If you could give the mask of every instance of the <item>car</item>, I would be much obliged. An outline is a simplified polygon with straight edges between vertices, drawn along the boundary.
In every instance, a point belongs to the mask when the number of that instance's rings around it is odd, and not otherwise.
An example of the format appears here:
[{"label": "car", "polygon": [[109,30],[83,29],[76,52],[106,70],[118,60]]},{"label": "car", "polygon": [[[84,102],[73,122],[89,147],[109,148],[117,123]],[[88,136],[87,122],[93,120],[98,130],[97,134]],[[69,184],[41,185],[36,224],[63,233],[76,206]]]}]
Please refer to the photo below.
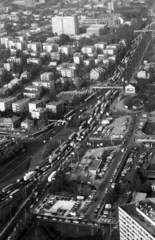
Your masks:
[{"label": "car", "polygon": [[46,143],[46,140],[43,140],[43,143]]}]

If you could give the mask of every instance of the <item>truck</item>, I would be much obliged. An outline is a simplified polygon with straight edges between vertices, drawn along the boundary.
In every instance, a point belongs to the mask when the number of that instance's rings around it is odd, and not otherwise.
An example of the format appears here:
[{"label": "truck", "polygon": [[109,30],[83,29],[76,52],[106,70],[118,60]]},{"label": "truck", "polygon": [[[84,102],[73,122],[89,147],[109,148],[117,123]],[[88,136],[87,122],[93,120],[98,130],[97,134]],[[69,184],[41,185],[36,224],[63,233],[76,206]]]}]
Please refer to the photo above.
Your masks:
[{"label": "truck", "polygon": [[77,133],[75,132],[74,132],[67,138],[70,140],[74,139],[76,137]]},{"label": "truck", "polygon": [[26,181],[35,175],[35,171],[31,171],[27,173],[26,173],[24,177],[23,178],[24,181]]},{"label": "truck", "polygon": [[48,182],[49,182],[53,181],[51,180],[54,179],[57,173],[57,171],[53,171],[48,177]]},{"label": "truck", "polygon": [[108,125],[110,122],[109,120],[105,119],[103,120],[102,121],[103,126],[104,125]]}]

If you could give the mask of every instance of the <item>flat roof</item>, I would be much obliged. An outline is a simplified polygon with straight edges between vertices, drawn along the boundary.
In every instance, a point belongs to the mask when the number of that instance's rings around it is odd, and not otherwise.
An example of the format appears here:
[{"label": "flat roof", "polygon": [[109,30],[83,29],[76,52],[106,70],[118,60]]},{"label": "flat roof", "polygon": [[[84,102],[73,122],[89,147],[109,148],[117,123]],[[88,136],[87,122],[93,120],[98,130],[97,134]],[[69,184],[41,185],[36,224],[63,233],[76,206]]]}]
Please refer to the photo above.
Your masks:
[{"label": "flat roof", "polygon": [[92,171],[97,170],[102,161],[103,160],[94,160],[94,161],[89,170]]},{"label": "flat roof", "polygon": [[138,202],[133,202],[129,204],[121,206],[119,207],[123,210],[129,215],[142,227],[152,236],[155,237],[155,198],[146,199]]}]

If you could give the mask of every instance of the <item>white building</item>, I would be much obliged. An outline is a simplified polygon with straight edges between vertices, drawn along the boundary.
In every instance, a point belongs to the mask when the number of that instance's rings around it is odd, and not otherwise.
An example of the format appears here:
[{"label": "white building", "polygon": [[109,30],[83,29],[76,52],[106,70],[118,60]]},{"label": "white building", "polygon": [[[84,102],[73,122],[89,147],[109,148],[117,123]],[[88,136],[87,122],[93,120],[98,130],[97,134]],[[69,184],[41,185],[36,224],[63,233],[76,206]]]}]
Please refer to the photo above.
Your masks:
[{"label": "white building", "polygon": [[28,58],[27,60],[27,64],[33,63],[39,65],[41,64],[41,59],[39,58]]},{"label": "white building", "polygon": [[94,45],[96,49],[98,49],[102,50],[106,48],[107,44],[106,42],[99,42],[95,44]]},{"label": "white building", "polygon": [[42,117],[44,117],[42,116],[46,113],[47,109],[45,108],[38,108],[34,109],[31,113],[32,120],[33,119],[40,119]]},{"label": "white building", "polygon": [[74,63],[77,64],[81,64],[82,63],[84,59],[84,55],[83,55],[80,53],[74,53],[73,60]]},{"label": "white building", "polygon": [[64,45],[60,47],[59,48],[59,53],[60,51],[63,55],[63,53],[67,55],[72,55],[73,53],[73,46],[69,45]]},{"label": "white building", "polygon": [[51,72],[46,72],[40,75],[41,81],[49,81],[53,79],[54,78],[54,74]]},{"label": "white building", "polygon": [[51,112],[55,114],[61,114],[64,110],[64,102],[62,101],[54,101],[56,102],[51,102],[47,104],[46,103],[46,108]]},{"label": "white building", "polygon": [[29,112],[32,112],[38,108],[40,108],[44,106],[44,101],[42,100],[36,100],[32,102],[31,101],[28,105],[29,109]]},{"label": "white building", "polygon": [[28,98],[24,98],[16,102],[12,103],[12,111],[15,112],[22,112],[28,109],[28,104],[30,101],[30,99]]},{"label": "white building", "polygon": [[42,50],[42,43],[40,42],[30,42],[32,43],[28,43],[27,46],[27,47],[35,52],[41,52]]},{"label": "white building", "polygon": [[52,25],[53,33],[57,33],[59,35],[63,33],[68,35],[72,35],[72,34],[76,35],[80,32],[79,31],[78,16],[76,15],[72,15],[74,16],[58,16],[52,17]]},{"label": "white building", "polygon": [[106,48],[108,49],[103,49],[103,53],[109,55],[115,55],[116,53],[116,49],[112,48]]},{"label": "white building", "polygon": [[19,56],[18,58],[14,56],[13,56],[9,58],[8,57],[7,62],[12,62],[20,65],[22,62],[22,60]]},{"label": "white building", "polygon": [[0,110],[1,112],[5,112],[6,110],[11,109],[12,105],[12,103],[16,101],[17,98],[15,97],[9,97],[11,98],[0,99]]},{"label": "white building", "polygon": [[133,84],[127,84],[129,85],[125,86],[125,93],[128,94],[135,94],[136,92],[136,90],[135,86],[131,85]]},{"label": "white building", "polygon": [[81,49],[82,53],[86,54],[90,54],[95,52],[95,46],[94,46],[89,45],[85,46]]},{"label": "white building", "polygon": [[149,72],[145,70],[142,70],[138,72],[137,75],[138,78],[147,79],[151,78],[150,77],[150,73]]},{"label": "white building", "polygon": [[120,240],[155,240],[155,220],[154,216],[155,208],[155,203],[154,198],[146,199],[138,202],[136,201],[132,202],[132,203],[121,206],[118,207],[119,211],[119,224]]},{"label": "white building", "polygon": [[50,52],[54,52],[58,51],[58,49],[59,45],[55,43],[43,43],[43,51]]},{"label": "white building", "polygon": [[8,71],[12,70],[14,65],[14,63],[13,62],[9,62],[7,63],[3,63],[4,68]]}]

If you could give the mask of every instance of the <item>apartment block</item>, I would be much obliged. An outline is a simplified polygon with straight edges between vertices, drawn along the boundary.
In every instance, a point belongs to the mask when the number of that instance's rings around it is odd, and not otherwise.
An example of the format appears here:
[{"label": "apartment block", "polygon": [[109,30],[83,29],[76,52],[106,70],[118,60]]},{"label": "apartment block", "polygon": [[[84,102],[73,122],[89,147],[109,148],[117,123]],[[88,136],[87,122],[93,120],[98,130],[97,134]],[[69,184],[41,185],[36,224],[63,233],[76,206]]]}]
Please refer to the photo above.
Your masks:
[{"label": "apartment block", "polygon": [[41,81],[49,81],[53,79],[54,78],[54,74],[51,72],[46,72],[40,75],[40,77]]},{"label": "apartment block", "polygon": [[27,64],[33,63],[34,64],[40,65],[41,63],[41,59],[39,58],[28,58],[27,60]]},{"label": "apartment block", "polygon": [[59,45],[54,43],[43,43],[43,51],[50,52],[54,52],[58,51],[58,49]]},{"label": "apartment block", "polygon": [[12,103],[16,101],[17,98],[15,97],[9,97],[11,98],[0,99],[0,110],[1,112],[5,112],[6,110],[11,109],[12,105]]},{"label": "apartment block", "polygon": [[59,35],[63,33],[69,35],[77,35],[79,33],[79,29],[78,16],[76,15],[72,15],[74,16],[58,16],[52,17],[52,25],[53,33],[57,33]]},{"label": "apartment block", "polygon": [[61,57],[61,56],[60,52],[51,52],[50,56],[51,60],[55,60],[60,61]]},{"label": "apartment block", "polygon": [[63,53],[67,55],[73,55],[73,46],[69,45],[64,45],[60,47],[59,48],[59,53],[60,51],[63,55]]},{"label": "apartment block", "polygon": [[95,47],[91,45],[86,45],[88,46],[85,46],[81,49],[82,53],[86,54],[90,54],[95,52]]},{"label": "apartment block", "polygon": [[80,64],[82,63],[84,59],[84,55],[83,55],[80,53],[75,53],[73,57],[73,61],[74,63],[79,65]]},{"label": "apartment block", "polygon": [[63,113],[64,109],[64,102],[62,101],[54,101],[56,102],[51,102],[47,104],[46,103],[46,108],[51,112],[55,114],[59,114]]},{"label": "apartment block", "polygon": [[28,104],[30,101],[30,99],[28,98],[24,98],[16,102],[12,103],[12,111],[15,112],[22,112],[28,109]]},{"label": "apartment block", "polygon": [[44,101],[42,100],[36,100],[32,102],[29,102],[28,106],[29,110],[29,112],[31,112],[37,109],[38,108],[42,108],[44,105]]},{"label": "apartment block", "polygon": [[41,52],[42,50],[42,43],[40,42],[30,42],[32,43],[28,43],[27,46],[28,48],[35,52]]},{"label": "apartment block", "polygon": [[39,119],[44,116],[44,115],[47,111],[47,109],[45,108],[38,108],[34,109],[31,113],[31,115],[32,119]]},{"label": "apartment block", "polygon": [[9,58],[8,57],[7,62],[12,62],[20,65],[22,62],[22,60],[19,56],[18,58],[14,56],[13,56]]},{"label": "apartment block", "polygon": [[136,201],[119,207],[119,222],[120,236],[120,240],[155,240],[155,202],[154,198],[150,198],[140,201]]},{"label": "apartment block", "polygon": [[8,71],[12,70],[14,65],[14,63],[13,62],[9,62],[7,63],[3,63],[4,69],[6,69]]}]

